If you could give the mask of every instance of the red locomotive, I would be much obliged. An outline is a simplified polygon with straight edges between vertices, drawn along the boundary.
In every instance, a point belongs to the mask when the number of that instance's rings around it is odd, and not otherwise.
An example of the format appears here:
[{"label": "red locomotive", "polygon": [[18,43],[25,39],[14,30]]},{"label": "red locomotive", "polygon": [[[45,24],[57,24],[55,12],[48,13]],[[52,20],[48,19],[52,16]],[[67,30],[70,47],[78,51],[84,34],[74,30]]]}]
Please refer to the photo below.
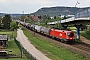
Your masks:
[{"label": "red locomotive", "polygon": [[51,29],[50,34],[50,36],[61,39],[62,42],[67,41],[74,41],[74,32],[65,30],[63,30]]}]

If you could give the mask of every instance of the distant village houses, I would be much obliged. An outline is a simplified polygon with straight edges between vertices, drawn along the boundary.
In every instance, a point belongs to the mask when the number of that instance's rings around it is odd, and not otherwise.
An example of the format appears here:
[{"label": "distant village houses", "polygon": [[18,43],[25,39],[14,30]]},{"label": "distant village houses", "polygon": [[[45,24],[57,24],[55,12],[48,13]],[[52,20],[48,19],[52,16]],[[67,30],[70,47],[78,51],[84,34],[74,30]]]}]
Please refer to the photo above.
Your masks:
[{"label": "distant village houses", "polygon": [[41,20],[37,17],[39,16],[32,15],[34,16],[25,16],[25,20],[30,20],[31,19],[35,21]]}]

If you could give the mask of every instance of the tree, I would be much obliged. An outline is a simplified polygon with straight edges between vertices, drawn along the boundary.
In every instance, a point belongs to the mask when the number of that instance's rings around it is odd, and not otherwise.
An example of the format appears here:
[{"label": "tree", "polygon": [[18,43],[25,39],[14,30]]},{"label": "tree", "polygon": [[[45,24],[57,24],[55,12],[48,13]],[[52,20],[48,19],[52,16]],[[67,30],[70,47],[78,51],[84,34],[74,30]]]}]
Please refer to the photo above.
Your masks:
[{"label": "tree", "polygon": [[25,18],[26,17],[22,15],[21,17],[21,21],[24,21]]},{"label": "tree", "polygon": [[42,19],[42,16],[38,16],[39,19]]},{"label": "tree", "polygon": [[11,18],[9,14],[7,14],[3,17],[2,24],[3,22],[3,27],[4,29],[8,29],[9,31],[10,28]]},{"label": "tree", "polygon": [[58,16],[54,16],[54,19],[58,18],[56,17]]},{"label": "tree", "polygon": [[67,19],[67,17],[65,15],[63,19]]},{"label": "tree", "polygon": [[47,19],[50,20],[51,19],[49,15],[47,15]]},{"label": "tree", "polygon": [[16,22],[14,21],[13,20],[10,24],[10,30],[14,31],[15,30],[19,27],[18,26]]}]

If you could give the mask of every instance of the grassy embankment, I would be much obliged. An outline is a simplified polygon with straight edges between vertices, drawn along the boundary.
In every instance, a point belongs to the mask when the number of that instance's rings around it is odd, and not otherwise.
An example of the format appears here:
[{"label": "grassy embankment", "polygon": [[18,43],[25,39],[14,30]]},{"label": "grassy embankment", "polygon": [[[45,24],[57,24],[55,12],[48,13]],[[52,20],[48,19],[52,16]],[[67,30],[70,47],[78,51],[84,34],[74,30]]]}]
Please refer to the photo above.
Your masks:
[{"label": "grassy embankment", "polygon": [[49,41],[42,38],[41,40],[39,37],[38,37],[32,34],[28,31],[24,29],[23,28],[24,33],[28,38],[31,42],[31,43],[35,45],[36,48],[40,50],[46,55],[53,60],[90,60],[90,59],[84,57],[80,55],[70,51],[67,49],[60,46],[59,48],[58,46],[54,44],[49,42]]},{"label": "grassy embankment", "polygon": [[[13,38],[12,37],[12,31],[0,31],[0,34],[6,34],[10,35],[10,38],[8,42],[9,44],[7,48],[6,49],[6,50],[10,50],[13,51],[8,53],[10,54],[18,54],[16,55],[20,54],[20,51]],[[7,60],[28,60],[23,54],[23,58],[8,58]],[[13,31],[13,37],[16,37],[17,35],[16,31]],[[6,59],[1,58],[0,60],[6,60]]]},{"label": "grassy embankment", "polygon": [[83,36],[89,40],[90,40],[90,34],[88,34],[84,31],[82,32],[81,33],[82,37]]}]

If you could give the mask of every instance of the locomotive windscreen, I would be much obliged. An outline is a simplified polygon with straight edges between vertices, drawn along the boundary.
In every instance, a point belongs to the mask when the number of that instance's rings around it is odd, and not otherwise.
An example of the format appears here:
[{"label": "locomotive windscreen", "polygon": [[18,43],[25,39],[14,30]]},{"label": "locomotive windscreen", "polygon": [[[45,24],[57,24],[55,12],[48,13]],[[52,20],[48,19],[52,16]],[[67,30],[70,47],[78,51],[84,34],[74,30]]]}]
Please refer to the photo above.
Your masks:
[{"label": "locomotive windscreen", "polygon": [[74,35],[74,33],[70,32],[68,32],[68,36],[69,36],[73,37]]}]

